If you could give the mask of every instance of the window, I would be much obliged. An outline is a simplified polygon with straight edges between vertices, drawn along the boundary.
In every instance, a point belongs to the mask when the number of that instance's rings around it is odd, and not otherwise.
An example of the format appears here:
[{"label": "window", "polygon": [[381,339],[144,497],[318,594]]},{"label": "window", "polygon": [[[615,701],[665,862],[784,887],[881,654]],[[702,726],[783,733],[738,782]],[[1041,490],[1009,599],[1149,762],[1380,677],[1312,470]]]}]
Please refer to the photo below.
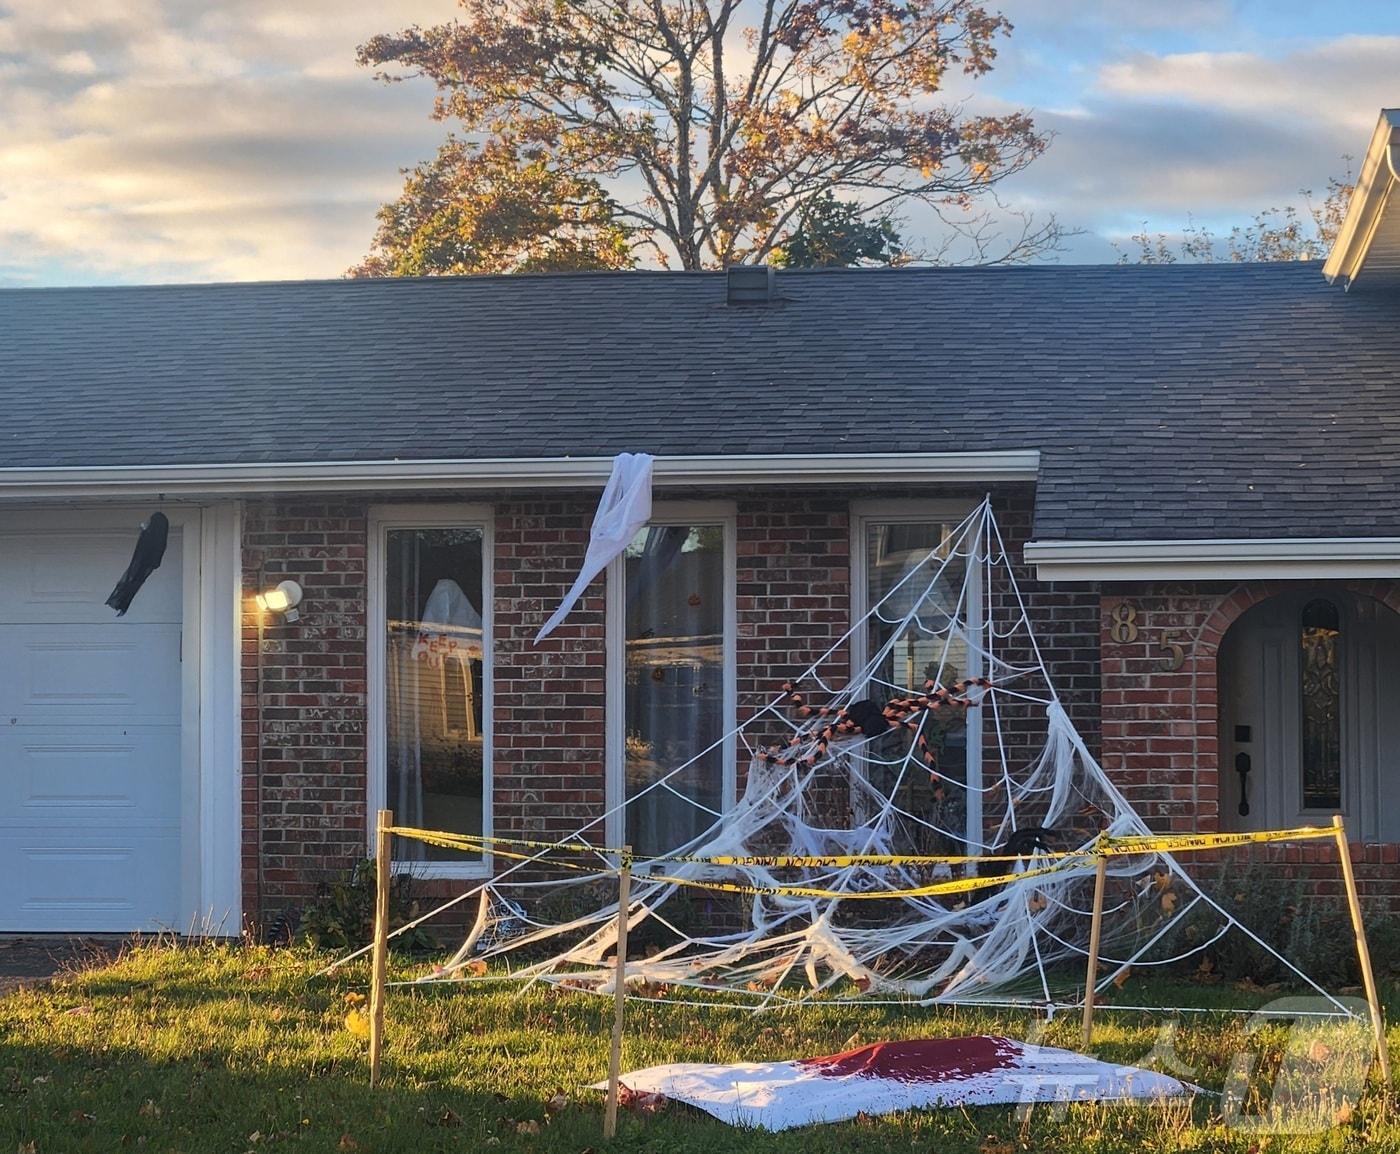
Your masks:
[{"label": "window", "polygon": [[[640,532],[608,571],[609,624],[609,807],[628,801],[625,813],[613,815],[608,835],[613,844],[630,844],[638,855],[667,853],[701,836],[734,802],[734,725],[734,571],[732,511],[710,507],[658,506],[649,526]],[[689,761],[683,772],[667,776]]]},{"label": "window", "polygon": [[1340,610],[1332,600],[1317,598],[1306,602],[1300,616],[1301,652],[1300,656],[1302,805],[1304,809],[1337,810],[1341,805],[1341,699],[1339,665]]},{"label": "window", "polygon": [[[967,559],[955,556],[939,573],[938,563],[922,564],[932,551],[947,558],[950,538],[971,510],[969,504],[890,502],[853,503],[853,621],[870,618],[852,637],[853,675],[875,661],[870,682],[856,693],[878,699],[921,687],[929,679],[945,685],[983,672],[980,655],[969,650],[962,630],[947,628],[956,620],[972,631],[979,628],[982,614],[980,572],[967,582]],[[898,764],[878,769],[884,778],[869,782],[884,795],[894,792],[902,809],[923,815],[944,835],[920,828],[909,833],[926,852],[961,852],[964,837],[976,847],[982,840],[980,711],[974,709],[924,731],[937,756],[941,785],[926,773],[902,773]],[[878,751],[882,760],[897,761],[912,739],[907,733],[895,732],[880,739],[888,747]],[[867,779],[859,776],[853,782],[852,807],[858,820],[868,816],[872,795],[861,787]],[[919,627],[903,629],[905,620],[922,600]]]},{"label": "window", "polygon": [[[370,516],[370,775],[373,808],[393,809],[396,824],[474,834],[489,834],[490,770],[490,522],[481,510],[427,507],[377,507]],[[485,859],[404,840],[396,846],[399,861],[413,864],[415,872],[445,876],[478,876],[489,870]]]}]

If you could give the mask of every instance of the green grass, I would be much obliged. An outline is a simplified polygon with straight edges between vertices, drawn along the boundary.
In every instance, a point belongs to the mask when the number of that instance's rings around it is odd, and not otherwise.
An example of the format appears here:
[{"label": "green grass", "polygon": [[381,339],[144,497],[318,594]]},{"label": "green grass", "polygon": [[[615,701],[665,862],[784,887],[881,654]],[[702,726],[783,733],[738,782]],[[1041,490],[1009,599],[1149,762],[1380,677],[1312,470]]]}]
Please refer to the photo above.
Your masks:
[{"label": "green grass", "polygon": [[[0,997],[0,1154],[131,1150],[203,1152],[390,1152],[471,1151],[662,1153],[881,1151],[999,1154],[1027,1151],[1340,1151],[1400,1149],[1400,1123],[1374,1088],[1343,1123],[1319,1135],[1263,1138],[1224,1126],[1217,1100],[1203,1095],[1191,1103],[1038,1107],[1022,1118],[1011,1108],[941,1109],[771,1134],[733,1129],[678,1104],[651,1116],[624,1116],[615,1143],[600,1139],[601,1097],[580,1087],[605,1076],[611,1002],[575,993],[483,987],[390,991],[384,1085],[373,1091],[367,1085],[366,1043],[345,1028],[346,994],[365,989],[363,968],[328,980],[311,978],[323,958],[308,953],[210,945],[186,948],[156,945],[131,950],[113,965],[63,977],[47,988]],[[818,1054],[885,1038],[996,1032],[1025,1038],[1035,1019],[1023,1013],[826,1005],[755,1016],[721,1010],[637,1004],[629,1007],[626,1067],[684,1060],[776,1059]],[[1245,1038],[1243,1018],[1221,1014],[1183,1019],[1174,1050],[1197,1070],[1196,1081],[1219,1090],[1232,1057],[1246,1046],[1278,1048],[1281,1030]],[[1152,1046],[1162,1019],[1144,1014],[1106,1013],[1094,1049],[1108,1060],[1139,1062]],[[1223,999],[1222,989],[1145,987],[1128,983],[1123,999]],[[1075,1048],[1077,1023],[1063,1016],[1038,1040]],[[569,1104],[551,1113],[546,1104],[561,1092]]]}]

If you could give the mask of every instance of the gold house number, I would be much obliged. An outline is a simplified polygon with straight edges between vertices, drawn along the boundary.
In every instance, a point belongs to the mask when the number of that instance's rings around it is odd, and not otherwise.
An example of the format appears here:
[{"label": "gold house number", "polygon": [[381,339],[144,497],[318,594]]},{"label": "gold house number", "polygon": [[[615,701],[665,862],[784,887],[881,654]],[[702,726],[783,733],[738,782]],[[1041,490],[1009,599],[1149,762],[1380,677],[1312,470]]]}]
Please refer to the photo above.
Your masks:
[{"label": "gold house number", "polygon": [[[1114,643],[1122,645],[1134,643],[1141,634],[1137,623],[1138,609],[1133,603],[1124,601],[1117,604],[1110,614],[1109,636]],[[1175,672],[1183,667],[1186,654],[1182,630],[1163,630],[1159,635],[1155,648],[1166,656],[1158,668],[1162,671]]]}]

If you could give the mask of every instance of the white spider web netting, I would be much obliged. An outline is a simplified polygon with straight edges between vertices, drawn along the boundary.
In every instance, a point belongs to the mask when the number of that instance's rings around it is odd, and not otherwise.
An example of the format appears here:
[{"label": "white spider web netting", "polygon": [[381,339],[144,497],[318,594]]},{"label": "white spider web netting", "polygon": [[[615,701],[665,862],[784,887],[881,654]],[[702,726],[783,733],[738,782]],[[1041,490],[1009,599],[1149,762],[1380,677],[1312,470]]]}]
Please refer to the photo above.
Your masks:
[{"label": "white spider web netting", "polygon": [[[1068,1006],[1081,998],[1096,864],[1086,852],[1101,838],[1148,836],[1148,828],[1087,749],[1055,691],[990,505],[985,501],[937,547],[910,559],[864,618],[792,682],[806,711],[783,689],[718,743],[667,770],[610,814],[598,814],[558,843],[447,838],[441,844],[499,854],[497,877],[446,905],[480,894],[477,921],[457,955],[420,981],[511,977],[601,992],[612,990],[617,922],[617,853],[602,845],[606,829],[627,829],[626,809],[658,789],[706,814],[706,831],[667,855],[635,860],[629,911],[628,989],[676,997],[720,990],[757,1009],[809,998]],[[1335,999],[1230,914],[1169,854],[1145,849],[1108,858],[1099,973],[1101,989],[1131,969],[1169,964],[1239,932],[1273,955],[1304,984],[1345,1012]],[[738,804],[722,815],[688,790],[693,766],[717,748],[738,751]],[[898,722],[876,736],[850,731],[872,702]],[[852,676],[850,652],[859,637],[868,655]]]}]

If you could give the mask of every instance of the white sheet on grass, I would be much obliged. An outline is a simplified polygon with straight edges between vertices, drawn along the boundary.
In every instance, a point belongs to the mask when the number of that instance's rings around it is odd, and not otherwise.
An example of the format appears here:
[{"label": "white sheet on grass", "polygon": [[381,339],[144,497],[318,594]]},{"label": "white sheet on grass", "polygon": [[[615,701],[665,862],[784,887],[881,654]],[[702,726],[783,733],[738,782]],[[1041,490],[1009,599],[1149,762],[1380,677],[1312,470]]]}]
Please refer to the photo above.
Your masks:
[{"label": "white sheet on grass", "polygon": [[616,456],[592,525],[590,541],[581,570],[569,591],[534,639],[537,644],[546,637],[563,621],[587,587],[626,546],[651,517],[651,490],[654,458],[647,454],[622,453]]},{"label": "white sheet on grass", "polygon": [[785,1062],[718,1064],[684,1063],[658,1066],[625,1074],[620,1081],[634,1093],[656,1093],[697,1107],[727,1123],[776,1130],[922,1107],[1161,1098],[1187,1095],[1195,1088],[1169,1076],[1134,1067],[1116,1065],[1066,1050],[1038,1046],[1002,1037],[977,1036],[878,1043],[828,1057]]}]

